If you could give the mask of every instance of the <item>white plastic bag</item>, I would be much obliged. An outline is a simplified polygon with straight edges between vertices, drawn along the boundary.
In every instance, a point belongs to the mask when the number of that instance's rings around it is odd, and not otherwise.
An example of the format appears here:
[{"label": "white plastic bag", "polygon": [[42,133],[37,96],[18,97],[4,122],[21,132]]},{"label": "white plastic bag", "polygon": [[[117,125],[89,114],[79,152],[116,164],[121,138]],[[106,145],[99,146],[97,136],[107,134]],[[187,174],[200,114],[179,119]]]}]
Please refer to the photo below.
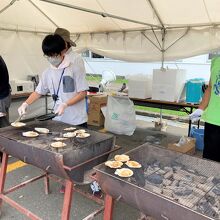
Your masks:
[{"label": "white plastic bag", "polygon": [[129,136],[133,134],[136,128],[136,118],[134,106],[133,102],[127,97],[119,96],[108,96],[107,106],[105,120],[105,129],[113,133],[120,134],[129,135]]}]

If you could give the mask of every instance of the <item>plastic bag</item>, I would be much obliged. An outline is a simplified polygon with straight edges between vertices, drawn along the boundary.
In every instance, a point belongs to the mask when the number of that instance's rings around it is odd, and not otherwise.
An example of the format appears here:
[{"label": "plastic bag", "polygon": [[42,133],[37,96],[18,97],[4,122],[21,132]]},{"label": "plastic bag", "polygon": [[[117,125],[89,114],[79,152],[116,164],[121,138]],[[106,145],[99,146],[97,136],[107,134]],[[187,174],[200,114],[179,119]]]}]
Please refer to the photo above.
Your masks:
[{"label": "plastic bag", "polygon": [[133,102],[127,97],[119,96],[108,96],[107,106],[105,120],[105,129],[113,133],[120,134],[129,135],[129,136],[133,134],[136,128],[136,118],[134,106]]}]

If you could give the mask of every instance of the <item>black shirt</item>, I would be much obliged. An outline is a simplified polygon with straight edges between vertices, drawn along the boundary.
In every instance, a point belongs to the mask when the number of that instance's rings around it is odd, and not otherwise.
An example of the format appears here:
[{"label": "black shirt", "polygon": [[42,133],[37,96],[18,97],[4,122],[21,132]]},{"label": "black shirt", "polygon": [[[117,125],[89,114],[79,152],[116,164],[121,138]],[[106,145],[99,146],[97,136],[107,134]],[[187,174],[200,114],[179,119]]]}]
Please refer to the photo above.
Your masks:
[{"label": "black shirt", "polygon": [[9,78],[8,71],[7,67],[2,57],[0,55],[0,99],[2,99],[8,96],[10,92]]}]

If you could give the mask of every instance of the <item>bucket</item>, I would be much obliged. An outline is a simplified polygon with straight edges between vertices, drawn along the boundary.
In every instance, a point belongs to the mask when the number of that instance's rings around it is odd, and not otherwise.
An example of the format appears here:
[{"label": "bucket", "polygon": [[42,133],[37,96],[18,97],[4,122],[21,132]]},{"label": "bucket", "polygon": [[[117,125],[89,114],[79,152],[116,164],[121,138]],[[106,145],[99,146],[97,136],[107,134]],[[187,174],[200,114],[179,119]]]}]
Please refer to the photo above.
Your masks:
[{"label": "bucket", "polygon": [[203,92],[202,87],[204,86],[205,82],[205,80],[201,78],[194,78],[196,79],[191,79],[187,81],[186,86],[186,102],[189,103],[200,103],[200,102],[202,98],[204,93]]},{"label": "bucket", "polygon": [[200,129],[195,127],[192,127],[190,134],[190,137],[192,137],[196,139],[196,149],[200,151],[202,151],[204,148],[204,129]]}]

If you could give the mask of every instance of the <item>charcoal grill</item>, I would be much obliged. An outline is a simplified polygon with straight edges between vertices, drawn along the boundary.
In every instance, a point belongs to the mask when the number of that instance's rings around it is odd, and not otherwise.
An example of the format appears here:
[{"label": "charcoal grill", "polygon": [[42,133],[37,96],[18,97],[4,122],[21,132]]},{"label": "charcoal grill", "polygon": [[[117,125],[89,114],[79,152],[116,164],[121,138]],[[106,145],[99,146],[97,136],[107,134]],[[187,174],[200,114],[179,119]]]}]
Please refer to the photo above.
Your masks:
[{"label": "charcoal grill", "polygon": [[114,170],[109,168],[102,164],[95,167],[97,180],[101,186],[102,190],[106,193],[105,204],[104,219],[108,220],[112,219],[112,212],[114,201],[119,199],[136,208],[146,215],[149,215],[158,220],[197,220],[220,219],[220,164],[218,163],[186,155],[172,151],[146,143],[126,153],[133,160],[137,161],[142,164],[142,169],[133,169],[134,175],[129,178],[122,178],[115,175]]},{"label": "charcoal grill", "polygon": [[[75,137],[67,139],[65,142],[67,146],[58,150],[50,146],[55,137],[61,137],[63,133],[67,133],[63,129],[71,126],[64,123],[53,121],[42,121],[44,122],[34,121],[36,122],[27,123],[27,126],[20,128],[9,127],[0,129],[0,149],[3,153],[3,158],[0,176],[0,198],[7,202],[32,219],[41,219],[13,201],[9,197],[5,196],[10,192],[42,177],[45,177],[46,191],[48,193],[49,174],[52,174],[57,176],[66,180],[66,188],[64,198],[64,202],[62,214],[62,219],[69,219],[70,205],[73,187],[73,183],[83,182],[84,180],[85,173],[96,165],[101,163],[107,160],[108,155],[116,149],[114,148],[115,140],[114,136],[97,132],[91,130],[85,129],[91,136],[84,139],[80,139]],[[26,163],[33,165],[46,171],[44,174],[24,183],[5,191],[4,188],[6,173],[8,154],[23,161]],[[50,129],[50,133],[46,134],[40,134],[38,137],[32,138],[23,137],[21,132],[34,131],[34,127],[42,127]],[[82,129],[79,126],[78,129]]]}]

